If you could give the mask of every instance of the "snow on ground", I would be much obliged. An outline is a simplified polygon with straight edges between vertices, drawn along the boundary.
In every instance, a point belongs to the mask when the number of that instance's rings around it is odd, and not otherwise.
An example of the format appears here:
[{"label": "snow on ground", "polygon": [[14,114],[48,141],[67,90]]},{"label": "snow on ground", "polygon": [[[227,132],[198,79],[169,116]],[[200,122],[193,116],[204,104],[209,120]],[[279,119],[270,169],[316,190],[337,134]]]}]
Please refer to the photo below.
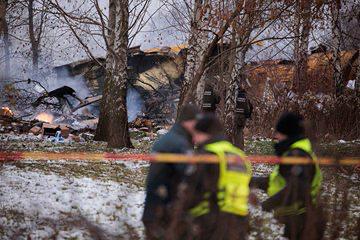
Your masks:
[{"label": "snow on ground", "polygon": [[[142,206],[144,199],[144,191],[135,186],[111,181],[98,180],[85,177],[78,178],[40,172],[24,171],[13,165],[3,165],[1,169],[0,196],[1,209],[3,213],[15,212],[21,219],[18,223],[14,218],[0,217],[0,235],[4,234],[1,239],[13,239],[18,230],[22,232],[21,236],[25,238],[30,235],[34,239],[46,239],[56,235],[57,239],[88,239],[90,233],[89,226],[96,226],[102,234],[105,233],[109,236],[122,236],[126,235],[131,236],[136,235],[141,237],[143,227],[141,223]],[[81,218],[85,224],[78,225],[61,226],[61,224],[54,229],[52,224],[34,224],[35,217],[37,221],[43,219],[50,223],[55,223],[59,220],[65,222],[70,220],[79,222]]]},{"label": "snow on ground", "polygon": [[[143,227],[141,221],[144,197],[144,186],[148,163],[141,162],[103,161],[98,162],[78,161],[28,161],[0,163],[0,239],[143,239]],[[339,170],[323,168],[325,174],[322,197],[328,204],[327,209],[335,213],[329,215],[326,237],[330,239],[333,234],[337,232],[339,238],[348,239],[356,239],[358,222],[360,218],[359,201],[360,197],[359,184],[360,180],[359,173],[350,169]],[[7,143],[0,146],[5,150],[15,150],[69,151],[92,151],[99,152],[108,151],[106,144],[94,142],[55,144],[34,136],[18,136],[10,135],[0,135],[0,143]],[[252,230],[249,239],[280,239],[284,227],[274,219],[273,214],[262,211],[260,206],[251,206],[250,210]],[[246,142],[246,153],[251,154],[272,154],[273,141],[266,139],[259,139]],[[350,153],[357,157],[360,140],[351,142],[327,144],[323,147],[322,152]],[[254,174],[258,176],[268,175],[273,167],[265,164],[254,165]],[[138,142],[142,149],[131,150],[127,149],[109,151],[144,152],[148,152],[153,140],[148,142]],[[267,198],[266,193],[257,190],[256,194],[261,202]]]}]

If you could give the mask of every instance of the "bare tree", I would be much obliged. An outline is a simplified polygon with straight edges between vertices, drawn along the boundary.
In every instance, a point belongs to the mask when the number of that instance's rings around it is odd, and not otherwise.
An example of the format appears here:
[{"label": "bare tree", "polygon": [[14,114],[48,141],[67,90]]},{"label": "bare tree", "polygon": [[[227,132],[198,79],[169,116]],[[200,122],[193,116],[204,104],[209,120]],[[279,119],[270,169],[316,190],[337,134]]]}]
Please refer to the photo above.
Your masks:
[{"label": "bare tree", "polygon": [[233,9],[233,11],[226,15],[222,16],[216,22],[219,26],[210,39],[200,59],[194,75],[192,79],[190,84],[183,86],[180,95],[180,99],[178,109],[180,109],[185,104],[190,102],[194,102],[195,98],[194,93],[195,93],[199,83],[202,78],[204,73],[209,66],[208,65],[209,59],[211,56],[218,43],[224,36],[237,16],[239,15],[242,9],[242,1],[238,1]]},{"label": "bare tree", "polygon": [[109,35],[109,47],[107,57],[107,70],[108,74],[106,79],[105,88],[101,105],[101,109],[96,139],[101,140],[107,140],[109,147],[130,147],[131,145],[128,128],[126,101],[127,82],[128,78],[127,67],[129,19],[129,4],[128,0],[114,1],[116,0],[109,0],[109,31],[111,31]]},{"label": "bare tree", "polygon": [[9,33],[8,24],[6,19],[8,3],[8,0],[4,0],[0,1],[0,35],[2,38],[4,45],[4,63],[5,61],[4,69],[4,73],[2,77],[3,79],[7,79],[9,77],[10,73],[10,48]]},{"label": "bare tree", "polygon": [[[360,73],[360,56],[359,58],[360,52],[360,31],[358,31],[360,26],[360,2],[353,0],[342,0],[341,3],[341,9],[339,18],[341,30],[341,46],[342,50],[352,50],[357,49],[357,53],[355,53],[354,58],[350,65],[354,64],[358,66],[356,70],[355,69],[356,74],[355,81],[355,89],[359,89]],[[343,84],[345,85],[349,75],[347,71],[349,67],[348,62],[347,66],[343,66]]]},{"label": "bare tree", "polygon": [[295,20],[294,33],[295,37],[294,42],[294,51],[295,69],[293,81],[293,90],[298,93],[302,93],[305,92],[307,83],[307,59],[309,42],[310,32],[312,28],[312,16],[311,12],[312,4],[313,0],[297,0],[295,6]]},{"label": "bare tree", "polygon": [[234,143],[242,147],[243,137],[243,129],[245,126],[245,119],[240,116],[236,117],[236,110],[235,112],[237,95],[239,89],[244,87],[245,76],[244,71],[246,54],[250,46],[250,36],[256,25],[257,18],[256,13],[256,9],[259,9],[263,2],[262,0],[258,1],[244,1],[244,5],[242,13],[237,19],[237,21],[233,24],[231,44],[231,51],[229,65],[229,72],[227,82],[226,80],[227,86],[225,100],[225,111],[224,118],[226,132],[228,136],[232,141]]},{"label": "bare tree", "polygon": [[[75,38],[82,50],[86,53],[88,57],[95,61],[101,67],[102,63],[98,61],[91,47],[88,44],[89,39],[92,39],[98,48],[108,51],[109,45],[108,39],[109,23],[109,16],[104,13],[105,8],[102,7],[99,0],[92,0],[89,4],[86,0],[79,1],[76,10],[70,11],[64,7],[67,5],[56,0],[48,0],[51,6],[55,8],[56,12],[51,13],[63,24],[68,27],[70,31]],[[153,17],[160,7],[149,14],[148,10],[151,0],[133,0],[129,2],[129,47],[137,35]]]},{"label": "bare tree", "polygon": [[[187,64],[185,70],[182,91],[188,88],[194,76],[202,55],[206,48],[207,42],[207,35],[204,29],[209,12],[208,11],[209,1],[195,0],[194,3],[193,16],[190,23],[191,29],[188,45],[186,64]],[[196,101],[200,106],[205,83],[204,78],[199,82],[196,93]]]},{"label": "bare tree", "polygon": [[344,87],[343,84],[342,77],[341,56],[341,40],[342,34],[341,30],[340,13],[341,5],[341,1],[337,0],[335,1],[331,1],[330,6],[331,16],[332,22],[331,27],[332,25],[332,36],[333,42],[332,46],[333,58],[333,78],[335,86],[336,96],[340,95]]},{"label": "bare tree", "polygon": [[[47,12],[45,8],[46,8],[46,4],[47,4],[45,0],[40,1],[39,3],[41,7],[39,11],[36,11],[35,5],[37,2],[33,0],[28,0],[27,4],[28,14],[28,30],[31,48],[33,69],[36,70],[39,68],[40,46]],[[38,24],[35,23],[36,18],[38,14],[40,15],[38,18]]]},{"label": "bare tree", "polygon": [[[93,7],[96,11],[96,15],[90,15],[86,13],[80,15],[73,12],[69,12],[56,0],[50,1],[57,10],[57,14],[60,20],[64,22],[68,27],[87,55],[100,65],[105,68],[106,72],[102,101],[100,107],[100,117],[95,136],[95,140],[102,141],[107,141],[110,147],[130,147],[131,145],[128,130],[126,102],[126,94],[128,81],[127,64],[127,58],[129,46],[135,37],[142,29],[151,18],[156,10],[152,13],[147,12],[151,0],[119,1],[109,0],[109,16],[106,15],[100,5],[98,0],[93,1]],[[103,48],[106,52],[106,64],[104,65],[99,61],[86,43],[84,37],[93,38],[101,36],[102,40],[96,40],[98,47]]]},{"label": "bare tree", "polygon": [[112,65],[114,61],[114,48],[115,36],[116,14],[116,8],[114,0],[109,0],[109,7],[108,28],[107,34],[106,41],[108,45],[107,47],[108,49],[106,57],[106,71],[105,82],[103,92],[103,96],[100,107],[101,113],[100,111],[100,116],[96,131],[95,140],[100,141],[108,141],[110,134],[110,130],[107,126],[109,122],[110,117],[109,112],[105,110],[108,99],[106,99],[110,96],[111,88],[110,83],[112,76]]}]

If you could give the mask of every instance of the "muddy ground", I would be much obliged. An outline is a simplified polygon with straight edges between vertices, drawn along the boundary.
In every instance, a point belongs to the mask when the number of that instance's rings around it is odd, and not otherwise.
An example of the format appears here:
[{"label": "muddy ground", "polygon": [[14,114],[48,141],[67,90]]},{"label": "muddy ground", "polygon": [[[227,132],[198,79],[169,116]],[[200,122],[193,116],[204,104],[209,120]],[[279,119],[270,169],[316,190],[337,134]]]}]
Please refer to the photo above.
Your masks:
[{"label": "muddy ground", "polygon": [[[144,196],[144,186],[148,163],[144,162],[101,161],[97,162],[83,161],[79,162],[62,160],[38,162],[28,161],[0,163],[0,239],[143,239],[143,229],[141,218]],[[321,198],[324,203],[328,219],[326,235],[326,239],[359,239],[360,219],[360,181],[359,172],[353,168],[331,168],[327,167],[323,169],[325,176]],[[1,150],[54,151],[89,151],[100,152],[105,151],[128,152],[149,152],[152,142],[156,140],[157,136],[148,136],[144,133],[132,135],[136,149],[127,149],[115,150],[107,149],[105,143],[94,142],[90,141],[79,143],[72,142],[55,144],[34,136],[0,135]],[[250,239],[283,239],[279,236],[283,230],[283,226],[273,219],[272,213],[266,213],[259,207],[251,207],[251,223],[252,227]],[[354,156],[360,156],[360,141],[347,142],[343,141],[338,141],[330,144],[317,144],[317,152],[324,154],[330,154],[339,153]],[[272,154],[272,142],[267,139],[259,139],[246,141],[246,153],[251,154]],[[266,175],[271,171],[271,167],[266,165],[256,165],[253,172],[257,175]],[[267,196],[261,191],[257,191],[258,198],[263,199]]]}]

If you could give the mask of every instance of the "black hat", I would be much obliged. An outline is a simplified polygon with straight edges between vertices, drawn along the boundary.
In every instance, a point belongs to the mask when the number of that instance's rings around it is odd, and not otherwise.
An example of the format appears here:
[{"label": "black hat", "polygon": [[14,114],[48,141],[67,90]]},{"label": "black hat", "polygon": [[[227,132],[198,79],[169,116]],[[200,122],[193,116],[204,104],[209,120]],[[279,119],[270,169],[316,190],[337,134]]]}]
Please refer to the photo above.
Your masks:
[{"label": "black hat", "polygon": [[214,136],[221,135],[223,134],[223,128],[221,123],[217,117],[213,114],[211,113],[207,113],[209,114],[203,114],[198,120],[196,125],[195,126],[195,130],[204,133]]},{"label": "black hat", "polygon": [[303,135],[305,131],[303,122],[303,118],[301,115],[291,112],[286,112],[281,115],[281,116],[276,126],[276,129],[278,132],[288,136],[292,136]]}]

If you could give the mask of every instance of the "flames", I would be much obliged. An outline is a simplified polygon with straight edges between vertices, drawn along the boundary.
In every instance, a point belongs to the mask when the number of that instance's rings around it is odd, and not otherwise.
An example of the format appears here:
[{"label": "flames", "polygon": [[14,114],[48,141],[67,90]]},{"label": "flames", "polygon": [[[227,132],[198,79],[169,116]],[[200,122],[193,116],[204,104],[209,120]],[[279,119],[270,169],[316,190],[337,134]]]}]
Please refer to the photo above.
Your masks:
[{"label": "flames", "polygon": [[38,114],[35,118],[36,119],[43,122],[52,123],[52,122],[54,118],[54,116],[48,113],[43,112],[43,113]]},{"label": "flames", "polygon": [[2,107],[0,110],[0,115],[9,117],[13,117],[14,115],[14,114],[9,107]]}]

